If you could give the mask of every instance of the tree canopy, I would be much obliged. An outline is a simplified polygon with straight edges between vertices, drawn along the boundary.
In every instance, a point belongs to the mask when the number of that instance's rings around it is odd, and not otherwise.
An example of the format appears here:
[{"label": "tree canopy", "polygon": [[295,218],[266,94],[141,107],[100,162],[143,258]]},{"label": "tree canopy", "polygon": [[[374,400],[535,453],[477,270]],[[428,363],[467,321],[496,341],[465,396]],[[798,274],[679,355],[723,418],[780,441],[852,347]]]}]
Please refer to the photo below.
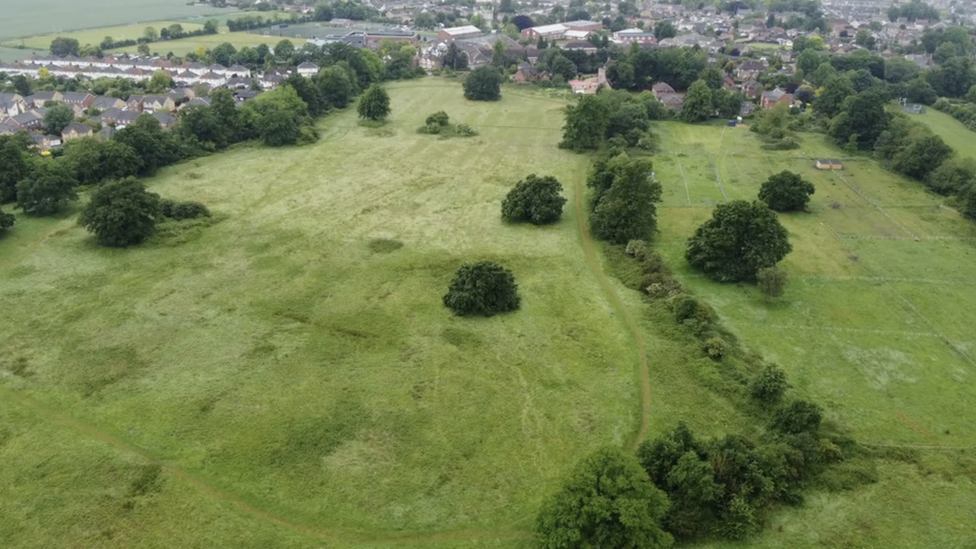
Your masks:
[{"label": "tree canopy", "polygon": [[736,200],[716,206],[711,219],[702,224],[688,241],[685,256],[691,266],[702,271],[707,276],[720,282],[754,281],[760,269],[775,265],[792,250],[786,230],[780,223],[775,213],[762,203]]},{"label": "tree canopy", "polygon": [[484,261],[462,264],[450,285],[448,293],[443,297],[443,303],[458,316],[490,316],[519,309],[521,302],[517,284],[512,272],[495,263]]},{"label": "tree canopy", "polygon": [[641,158],[631,158],[624,152],[605,163],[603,168],[607,174],[593,178],[596,180],[610,181],[610,187],[596,196],[594,211],[591,217],[591,227],[595,237],[619,244],[625,244],[631,240],[649,240],[656,228],[656,203],[661,201],[662,189],[660,183],[651,179],[653,165],[649,159]]},{"label": "tree canopy", "polygon": [[494,101],[499,100],[501,96],[501,84],[504,78],[501,72],[497,68],[490,66],[484,66],[476,69],[466,78],[463,84],[464,96],[469,100]]},{"label": "tree canopy", "polygon": [[161,215],[159,195],[148,192],[143,184],[132,177],[109,183],[97,189],[92,193],[90,201],[81,214],[79,222],[95,235],[101,245],[116,247],[124,247],[141,243],[153,233],[157,219]]},{"label": "tree canopy", "polygon": [[388,117],[390,113],[390,99],[388,94],[384,88],[376,84],[372,84],[363,94],[357,106],[357,111],[360,118],[375,121],[382,120]]},{"label": "tree canopy", "polygon": [[773,210],[781,212],[801,210],[805,209],[811,196],[815,191],[813,184],[796,173],[788,171],[784,171],[771,176],[763,183],[759,193],[759,199],[765,203]]},{"label": "tree canopy", "polygon": [[540,177],[535,174],[531,174],[516,185],[508,194],[502,202],[502,216],[506,219],[514,222],[525,221],[538,225],[553,223],[559,220],[566,199],[561,196],[562,186],[554,176],[546,176]]},{"label": "tree canopy", "polygon": [[562,489],[546,502],[538,516],[536,528],[541,546],[547,549],[581,549],[601,547],[627,549],[655,549],[671,547],[674,538],[661,528],[661,521],[669,507],[668,498],[651,481],[636,459],[616,448],[600,448],[577,465],[565,481]]},{"label": "tree canopy", "polygon": [[56,213],[69,201],[78,200],[74,188],[77,182],[62,162],[57,163],[42,159],[36,162],[29,176],[17,183],[17,199],[18,205],[25,213],[35,215],[48,215]]},{"label": "tree canopy", "polygon": [[74,121],[74,113],[73,108],[65,104],[60,104],[47,108],[44,115],[44,129],[48,134],[60,136],[64,128]]}]

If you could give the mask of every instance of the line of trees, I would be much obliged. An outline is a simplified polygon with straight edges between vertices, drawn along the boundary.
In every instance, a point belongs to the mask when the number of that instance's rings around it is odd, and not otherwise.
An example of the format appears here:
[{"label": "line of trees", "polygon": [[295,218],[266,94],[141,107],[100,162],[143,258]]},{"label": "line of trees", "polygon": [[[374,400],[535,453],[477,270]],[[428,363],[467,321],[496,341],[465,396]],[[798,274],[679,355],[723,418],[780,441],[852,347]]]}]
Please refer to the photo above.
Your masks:
[{"label": "line of trees", "polygon": [[86,44],[82,46],[77,39],[66,37],[58,37],[53,39],[49,48],[52,55],[60,57],[75,56],[93,56],[101,58],[108,50],[152,43],[162,41],[217,34],[219,30],[219,23],[215,20],[207,20],[201,29],[186,31],[180,23],[174,23],[158,31],[153,27],[146,27],[142,36],[136,39],[115,39],[108,35],[98,44]]}]

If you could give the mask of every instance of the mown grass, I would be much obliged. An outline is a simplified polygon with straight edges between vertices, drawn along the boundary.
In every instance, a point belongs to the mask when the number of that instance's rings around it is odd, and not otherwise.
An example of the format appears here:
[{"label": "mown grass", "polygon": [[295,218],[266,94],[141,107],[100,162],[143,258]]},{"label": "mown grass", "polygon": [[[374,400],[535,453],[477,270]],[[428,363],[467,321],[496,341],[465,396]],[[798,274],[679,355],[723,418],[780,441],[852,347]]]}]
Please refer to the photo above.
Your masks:
[{"label": "mown grass", "polygon": [[[766,152],[745,128],[658,123],[662,146],[654,166],[665,191],[657,246],[682,282],[714,307],[726,325],[747,345],[785,368],[798,394],[825,405],[828,418],[844,427],[857,440],[872,444],[919,446],[917,458],[884,456],[878,463],[878,482],[852,492],[815,494],[802,509],[781,511],[772,519],[770,532],[741,546],[776,547],[914,547],[920,544],[962,547],[976,540],[964,517],[976,504],[971,493],[976,465],[971,448],[976,444],[976,418],[966,411],[976,402],[976,390],[971,382],[976,342],[969,328],[976,319],[971,304],[976,228],[917,184],[889,173],[870,160],[849,157],[816,135],[802,135],[803,145],[798,151]],[[714,284],[688,268],[683,256],[685,241],[710,214],[714,205],[728,199],[754,199],[767,176],[785,169],[800,172],[817,186],[808,213],[781,215],[795,250],[782,262],[791,279],[784,297],[767,304],[753,285]],[[814,157],[844,158],[844,171],[823,173],[812,166]]]},{"label": "mown grass", "polygon": [[[557,175],[572,201],[575,178],[585,177],[590,159],[557,150],[564,102],[517,91],[491,104],[464,101],[458,83],[426,80],[390,85],[393,119],[381,128],[360,127],[351,109],[324,119],[318,145],[276,150],[251,145],[167,169],[147,184],[164,197],[205,202],[219,222],[183,232],[167,229],[142,247],[123,250],[100,249],[75,222],[76,209],[55,220],[23,218],[0,242],[0,340],[7,342],[0,375],[1,460],[0,535],[6,548],[76,544],[101,547],[248,546],[381,546],[524,547],[537,506],[581,455],[601,444],[629,445],[640,423],[641,405],[634,340],[583,255],[574,208],[568,206],[560,223],[542,228],[501,223],[499,202],[516,181],[531,172]],[[733,404],[701,382],[704,373],[680,343],[655,330],[652,317],[643,316],[652,380],[652,432],[670,428],[680,417],[706,435],[747,428]],[[515,272],[523,297],[522,311],[489,319],[455,319],[441,304],[441,296],[462,261],[494,259]],[[429,113],[441,109],[479,129],[479,137],[446,141],[415,133]],[[627,305],[642,311],[639,295],[612,281]],[[45,480],[30,481],[47,459]]]},{"label": "mown grass", "polygon": [[972,144],[976,134],[950,115],[936,110],[928,106],[924,114],[916,115],[911,115],[912,118],[921,121],[955,150],[958,155],[965,157],[976,157]]}]

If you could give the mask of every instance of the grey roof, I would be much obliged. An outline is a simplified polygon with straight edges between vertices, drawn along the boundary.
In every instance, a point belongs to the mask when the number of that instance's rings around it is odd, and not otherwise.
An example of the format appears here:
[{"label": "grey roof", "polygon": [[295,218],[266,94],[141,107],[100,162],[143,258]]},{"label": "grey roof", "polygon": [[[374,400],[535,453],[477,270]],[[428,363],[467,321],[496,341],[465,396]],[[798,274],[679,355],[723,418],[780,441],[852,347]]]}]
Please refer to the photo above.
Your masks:
[{"label": "grey roof", "polygon": [[122,100],[114,97],[97,97],[92,106],[95,108],[102,109],[102,110],[114,107],[117,102]]},{"label": "grey roof", "polygon": [[76,132],[77,133],[90,133],[94,130],[90,126],[80,123],[75,122],[70,124],[63,129],[62,133]]}]

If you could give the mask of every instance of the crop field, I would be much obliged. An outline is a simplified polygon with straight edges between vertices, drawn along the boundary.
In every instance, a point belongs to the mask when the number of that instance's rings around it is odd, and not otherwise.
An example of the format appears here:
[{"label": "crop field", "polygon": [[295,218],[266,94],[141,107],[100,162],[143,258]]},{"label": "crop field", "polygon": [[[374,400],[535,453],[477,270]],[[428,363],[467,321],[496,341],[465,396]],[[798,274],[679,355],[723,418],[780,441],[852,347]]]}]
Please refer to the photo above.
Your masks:
[{"label": "crop field", "polygon": [[973,147],[973,143],[976,138],[976,132],[971,131],[960,122],[951,116],[931,108],[927,108],[925,114],[913,115],[912,118],[922,122],[938,135],[960,155],[976,158],[976,148]]},{"label": "crop field", "polygon": [[[880,468],[881,481],[856,495],[856,502],[820,494],[796,514],[784,512],[782,526],[791,547],[821,546],[912,547],[921,543],[957,548],[974,544],[976,538],[963,516],[976,508],[972,482],[976,476],[976,418],[971,410],[976,398],[976,338],[971,328],[976,321],[973,305],[976,250],[976,226],[940,204],[942,200],[923,191],[922,186],[886,172],[871,160],[848,158],[818,135],[804,135],[801,150],[765,152],[747,128],[659,123],[663,151],[655,159],[656,176],[665,187],[658,247],[684,283],[709,302],[744,343],[784,367],[797,391],[826,406],[829,418],[848,428],[853,439],[916,453],[925,466],[916,471],[899,462]],[[784,169],[799,172],[817,186],[809,213],[780,215],[795,250],[782,262],[791,279],[784,297],[768,305],[753,286],[713,284],[688,268],[683,256],[685,241],[719,202],[755,198],[764,179]],[[815,157],[840,158],[846,162],[842,171],[822,172],[814,168]],[[763,546],[782,546],[783,536],[773,534],[756,543]]]},{"label": "crop field", "polygon": [[[153,22],[172,20],[184,20],[191,18],[210,16],[223,20],[240,12],[236,10],[190,5],[184,0],[127,0],[123,2],[116,0],[89,0],[68,2],[61,0],[34,0],[30,2],[4,2],[3,16],[0,20],[0,40],[5,42],[15,38],[61,33],[89,29],[96,29],[121,25],[139,25],[143,27]],[[100,34],[95,42],[100,42],[106,34]]]},{"label": "crop field", "polygon": [[6,40],[2,44],[9,47],[24,47],[37,50],[47,51],[52,41],[58,37],[72,38],[77,39],[82,46],[87,44],[98,45],[107,35],[117,40],[130,39],[134,40],[143,37],[146,27],[153,27],[158,31],[175,23],[180,23],[186,32],[203,29],[203,23],[192,23],[172,21],[155,21],[145,23],[122,25],[86,30],[37,35],[25,38]]},{"label": "crop field", "polygon": [[[681,418],[705,434],[745,429],[737,410],[703,385],[680,357],[680,346],[650,332],[638,336],[640,298],[605,274],[597,250],[582,237],[576,212],[576,184],[584,180],[590,158],[557,150],[564,102],[507,90],[498,104],[466,102],[457,82],[425,81],[391,85],[393,120],[379,129],[359,126],[351,109],[324,119],[320,143],[300,148],[245,147],[164,170],[147,184],[165,198],[202,200],[216,213],[217,224],[161,234],[142,247],[115,251],[97,247],[71,214],[55,220],[18,217],[17,227],[0,241],[0,340],[7,342],[0,363],[0,534],[6,548],[66,546],[133,547],[527,547],[537,505],[579,456],[601,444],[632,445],[640,428],[661,431]],[[439,301],[461,262],[495,259],[515,272],[524,301],[521,311],[485,320],[452,317]],[[554,174],[564,183],[568,203],[561,222],[544,228],[501,223],[500,200],[518,179],[532,172]],[[440,109],[481,132],[477,138],[446,140],[416,133],[427,114]],[[650,414],[642,415],[641,362],[648,365]],[[638,361],[636,337],[646,344],[647,357]]]},{"label": "crop field", "polygon": [[[154,43],[150,44],[150,51],[164,55],[170,51],[178,56],[182,56],[201,47],[211,49],[225,42],[229,42],[239,49],[247,46],[254,47],[264,43],[273,48],[281,39],[287,38],[298,47],[306,43],[305,39],[275,36],[241,32],[224,32],[220,34],[200,36]],[[137,53],[137,46],[110,50],[117,53]]]}]

